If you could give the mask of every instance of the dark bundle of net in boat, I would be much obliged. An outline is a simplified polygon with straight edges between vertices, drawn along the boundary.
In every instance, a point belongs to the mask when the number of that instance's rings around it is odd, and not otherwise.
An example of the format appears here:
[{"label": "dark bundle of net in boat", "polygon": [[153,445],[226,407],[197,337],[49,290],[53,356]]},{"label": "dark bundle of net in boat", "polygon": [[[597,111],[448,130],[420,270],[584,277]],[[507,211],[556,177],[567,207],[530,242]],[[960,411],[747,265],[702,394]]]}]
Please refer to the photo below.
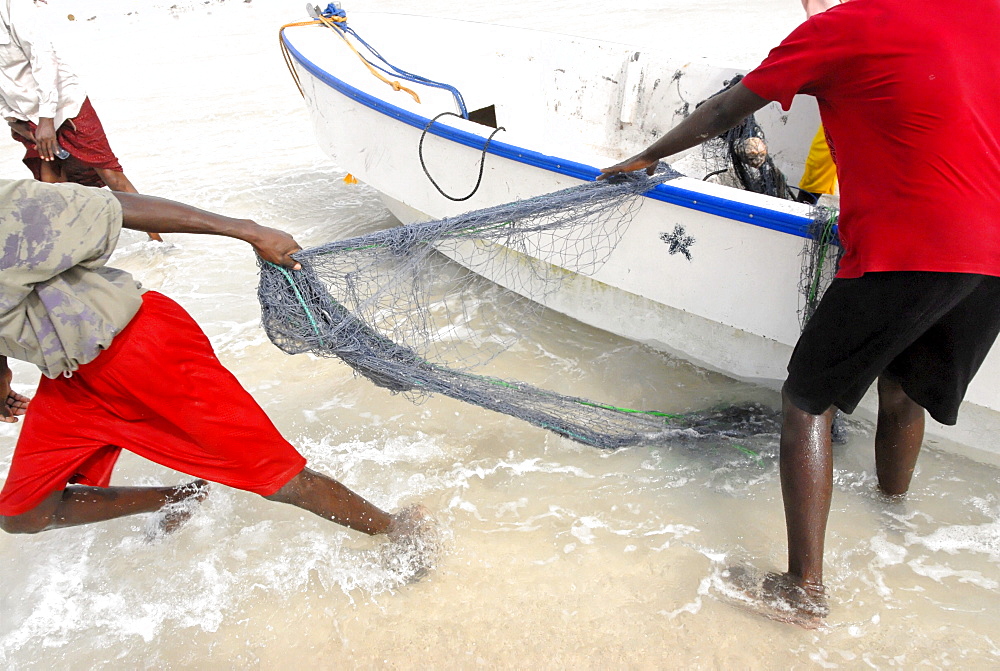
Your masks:
[{"label": "dark bundle of net in boat", "polygon": [[641,203],[641,194],[678,174],[663,165],[654,177],[633,174],[427,223],[405,225],[315,247],[294,254],[303,269],[295,272],[262,262],[259,290],[263,323],[268,336],[282,351],[336,357],[376,384],[420,402],[427,394],[443,394],[481,407],[508,414],[583,443],[608,448],[652,442],[671,436],[760,433],[776,428],[769,410],[754,406],[720,424],[717,413],[678,414],[631,410],[549,391],[524,383],[470,372],[510,346],[541,309],[540,300],[571,271],[590,275],[608,258]]},{"label": "dark bundle of net in boat", "polygon": [[[718,137],[702,144],[703,155],[707,163],[718,167],[708,174],[704,179],[715,178],[726,174],[732,184],[745,190],[794,201],[795,195],[789,187],[785,176],[776,166],[768,151],[763,130],[752,113],[734,127]],[[742,79],[742,75],[736,75],[718,92],[713,97],[729,89]]]},{"label": "dark bundle of net in boat", "polygon": [[[775,165],[768,151],[765,136],[754,115],[750,115],[724,134],[702,145],[703,156],[708,164],[717,168],[705,176],[704,180],[726,176],[731,185],[746,190],[788,200],[797,200],[796,189],[789,187],[786,177]],[[841,252],[836,230],[838,211],[831,207],[815,206],[812,212],[813,223],[803,250],[799,289],[804,301],[799,313],[800,325],[804,326],[815,311],[824,292],[836,274]],[[742,75],[736,75],[709,99],[729,89],[742,79]]]}]

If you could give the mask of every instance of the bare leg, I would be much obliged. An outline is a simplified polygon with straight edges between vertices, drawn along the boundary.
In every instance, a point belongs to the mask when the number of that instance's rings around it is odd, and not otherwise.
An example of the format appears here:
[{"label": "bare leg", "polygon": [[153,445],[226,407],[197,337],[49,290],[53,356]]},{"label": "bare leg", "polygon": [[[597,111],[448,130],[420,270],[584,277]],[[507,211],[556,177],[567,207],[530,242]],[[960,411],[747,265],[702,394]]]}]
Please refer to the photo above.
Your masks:
[{"label": "bare leg", "polygon": [[901,386],[895,381],[880,377],[878,383],[879,406],[875,440],[876,471],[880,488],[886,495],[895,496],[905,494],[909,487],[920,450],[924,433],[924,409],[907,396]]},{"label": "bare leg", "polygon": [[371,535],[387,534],[390,542],[383,547],[386,566],[408,581],[420,580],[434,565],[440,547],[436,523],[422,506],[411,506],[391,515],[383,511],[332,478],[305,468],[277,492],[266,499],[290,504],[347,527]]},{"label": "bare leg", "polygon": [[208,483],[203,480],[198,480],[188,484],[171,487],[110,487],[106,488],[75,486],[53,493],[32,510],[17,516],[0,516],[0,528],[9,533],[35,533],[52,529],[69,527],[104,521],[137,514],[158,511],[167,505],[193,498],[200,500],[206,496]]},{"label": "bare leg", "polygon": [[104,168],[93,168],[112,191],[116,191],[132,193],[139,193],[138,191],[123,172]]},{"label": "bare leg", "polygon": [[832,496],[832,455],[830,426],[835,409],[831,408],[821,415],[813,415],[797,408],[783,393],[783,421],[780,446],[780,474],[786,521],[789,556],[788,574],[804,586],[822,589],[822,573],[825,533]]},{"label": "bare leg", "polygon": [[275,501],[291,504],[314,513],[319,516],[355,530],[371,535],[389,533],[396,523],[396,517],[378,508],[334,479],[306,468],[274,494],[264,498]]},{"label": "bare leg", "polygon": [[65,178],[61,171],[54,161],[46,161],[42,160],[40,164],[40,181],[47,183],[60,183],[65,181]]},{"label": "bare leg", "polygon": [[[811,627],[818,626],[828,609],[823,584],[823,558],[825,534],[832,495],[832,455],[830,429],[834,408],[821,415],[812,415],[798,408],[783,393],[783,422],[781,440],[780,468],[788,541],[789,563],[787,573],[769,575],[758,585],[753,587],[759,611],[767,616]],[[875,441],[876,467],[880,489],[888,495],[901,495],[908,489],[923,438],[924,410],[907,396],[899,384],[881,377],[878,382],[879,410]]]},{"label": "bare leg", "polygon": [[[132,193],[139,193],[124,173],[119,171],[101,168],[95,168],[96,172],[112,191]],[[158,233],[147,233],[149,239],[155,241],[163,241]]]},{"label": "bare leg", "polygon": [[813,415],[800,409],[783,393],[783,419],[780,443],[780,475],[784,505],[788,546],[788,572],[781,574],[769,574],[761,578],[744,567],[730,568],[730,583],[750,602],[753,610],[770,618],[812,628],[820,626],[828,608],[823,581],[823,559],[825,534],[832,496],[832,467],[831,422],[836,409],[832,407],[820,415]]}]

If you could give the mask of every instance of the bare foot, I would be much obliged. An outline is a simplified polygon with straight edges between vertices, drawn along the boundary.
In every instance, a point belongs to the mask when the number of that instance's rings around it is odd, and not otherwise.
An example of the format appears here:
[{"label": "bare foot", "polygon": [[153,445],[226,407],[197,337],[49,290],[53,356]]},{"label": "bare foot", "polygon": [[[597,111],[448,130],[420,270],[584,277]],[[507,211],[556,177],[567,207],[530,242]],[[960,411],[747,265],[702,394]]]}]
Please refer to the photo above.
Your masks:
[{"label": "bare foot", "polygon": [[154,527],[147,535],[147,540],[154,540],[174,532],[184,524],[194,513],[202,501],[209,495],[209,483],[204,480],[196,480],[189,483],[169,488],[166,493],[167,502],[156,514]]},{"label": "bare foot", "polygon": [[438,525],[423,505],[412,505],[392,515],[392,521],[387,532],[389,542],[385,547],[383,559],[390,567],[399,571],[407,582],[416,582],[423,578],[433,568],[440,550],[441,541]]},{"label": "bare foot", "polygon": [[824,586],[808,584],[789,574],[768,573],[762,574],[747,566],[729,567],[723,577],[734,593],[728,595],[736,599],[735,604],[776,621],[794,624],[807,629],[815,629],[824,625],[823,619],[830,613]]},{"label": "bare foot", "polygon": [[386,533],[392,538],[403,537],[418,534],[427,526],[436,527],[436,523],[424,505],[416,504],[407,507],[392,515],[392,521]]}]

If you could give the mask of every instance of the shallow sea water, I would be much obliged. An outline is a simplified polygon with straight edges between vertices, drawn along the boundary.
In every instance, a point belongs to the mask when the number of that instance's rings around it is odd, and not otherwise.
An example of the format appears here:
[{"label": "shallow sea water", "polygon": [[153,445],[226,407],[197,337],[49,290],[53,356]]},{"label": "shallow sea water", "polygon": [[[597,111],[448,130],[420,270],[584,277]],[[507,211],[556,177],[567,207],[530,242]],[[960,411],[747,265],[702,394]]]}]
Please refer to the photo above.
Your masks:
[{"label": "shallow sea water", "polygon": [[[519,421],[440,397],[416,404],[373,386],[336,361],[284,355],[270,344],[259,325],[255,261],[246,245],[218,238],[175,235],[159,246],[127,231],[114,261],[146,284],[176,298],[203,325],[221,357],[310,461],[388,510],[422,501],[442,524],[443,549],[435,569],[420,582],[407,584],[405,571],[386,559],[383,543],[243,492],[217,487],[193,519],[173,536],[149,542],[144,516],[27,537],[0,536],[0,666],[13,669],[94,668],[896,668],[991,667],[1000,662],[1000,621],[995,617],[1000,582],[1000,509],[996,468],[930,448],[923,453],[911,493],[904,502],[887,502],[875,493],[871,427],[852,423],[850,443],[836,448],[836,488],[827,541],[826,577],[834,608],[826,628],[812,633],[750,615],[722,599],[720,573],[742,560],[766,570],[783,568],[785,546],[774,437],[757,440],[758,461],[722,442],[679,440],[667,446],[600,451],[570,442]],[[287,228],[305,246],[390,225],[393,221],[370,188],[343,183],[344,172],[315,148],[305,112],[277,48],[277,26],[303,17],[299,2],[144,4],[50,0],[48,8],[67,42],[129,177],[145,192]],[[775,392],[731,380],[548,312],[536,325],[523,328],[518,345],[491,364],[491,373],[619,405],[684,412],[730,402],[777,403]],[[614,13],[598,3],[484,3],[447,1],[419,10],[693,49],[691,35],[715,26],[696,48],[750,66],[800,18],[792,0],[640,3]],[[173,484],[184,476],[125,454],[114,479],[125,485]],[[25,177],[14,141],[0,142],[0,177]],[[0,426],[0,473],[7,471],[18,427]],[[14,386],[30,393],[38,374],[18,364]],[[408,3],[381,1],[363,6],[415,12]]]}]

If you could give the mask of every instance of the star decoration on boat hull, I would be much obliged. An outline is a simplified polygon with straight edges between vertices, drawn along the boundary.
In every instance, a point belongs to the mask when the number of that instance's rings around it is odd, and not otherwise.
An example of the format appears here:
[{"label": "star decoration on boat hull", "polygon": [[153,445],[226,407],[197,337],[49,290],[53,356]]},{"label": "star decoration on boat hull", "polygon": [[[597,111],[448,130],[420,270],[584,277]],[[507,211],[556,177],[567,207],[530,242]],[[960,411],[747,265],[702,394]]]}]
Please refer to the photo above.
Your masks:
[{"label": "star decoration on boat hull", "polygon": [[660,233],[660,239],[669,245],[669,254],[673,254],[682,253],[689,262],[693,259],[690,251],[690,246],[695,242],[695,238],[686,234],[686,230],[681,224],[676,224],[672,233]]}]

